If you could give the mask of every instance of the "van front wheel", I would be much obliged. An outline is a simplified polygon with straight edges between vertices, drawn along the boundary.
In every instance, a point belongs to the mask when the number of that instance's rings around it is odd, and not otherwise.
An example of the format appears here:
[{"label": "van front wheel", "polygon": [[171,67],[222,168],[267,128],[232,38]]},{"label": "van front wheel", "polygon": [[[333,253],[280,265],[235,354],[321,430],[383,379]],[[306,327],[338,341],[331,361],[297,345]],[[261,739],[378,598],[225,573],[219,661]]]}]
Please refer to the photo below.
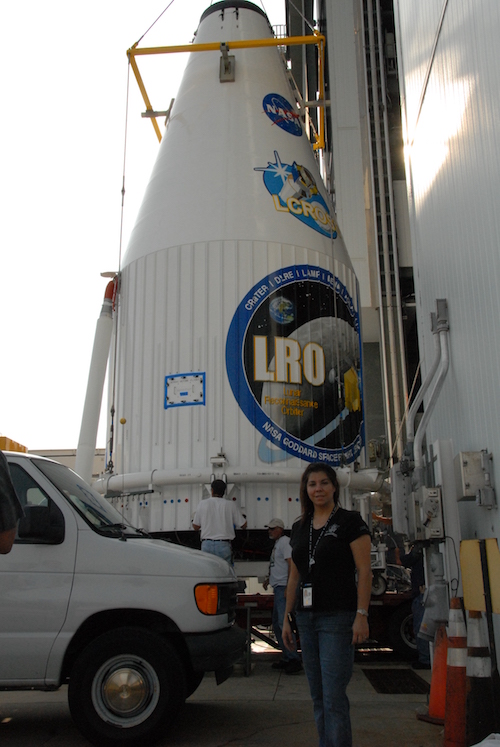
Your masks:
[{"label": "van front wheel", "polygon": [[390,641],[394,652],[405,659],[411,660],[417,658],[417,647],[416,640],[413,629],[413,614],[411,600],[395,608],[388,624],[388,632]]},{"label": "van front wheel", "polygon": [[173,647],[161,637],[139,628],[124,628],[101,635],[87,646],[77,660],[71,672],[68,695],[70,711],[77,727],[93,744],[111,747],[118,744],[146,743],[151,744],[165,734],[167,729],[182,706],[186,698],[186,680],[183,666]]}]

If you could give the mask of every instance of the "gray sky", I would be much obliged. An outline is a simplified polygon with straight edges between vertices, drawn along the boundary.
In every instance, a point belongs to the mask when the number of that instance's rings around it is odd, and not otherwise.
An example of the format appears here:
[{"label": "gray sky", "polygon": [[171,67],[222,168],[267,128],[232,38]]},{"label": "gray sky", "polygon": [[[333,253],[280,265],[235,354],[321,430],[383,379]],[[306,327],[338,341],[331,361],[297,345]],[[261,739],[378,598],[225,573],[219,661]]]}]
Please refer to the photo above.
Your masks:
[{"label": "gray sky", "polygon": [[[125,51],[143,35],[169,4],[168,0],[88,0],[79,6],[63,0],[28,0],[22,3],[2,3],[0,21],[3,32],[2,115],[0,119],[1,206],[0,233],[1,258],[0,289],[4,340],[0,379],[0,433],[32,449],[69,449],[77,446],[96,323],[107,282],[99,273],[117,269],[119,264],[128,64]],[[150,122],[139,116],[145,107],[131,72],[128,102],[128,130],[125,166],[125,202],[122,245],[123,256],[159,145]],[[175,0],[141,42],[140,47],[191,43],[202,12],[212,3],[208,0]],[[187,55],[171,55],[139,60],[139,66],[154,109],[166,109],[177,91]],[[265,9],[272,24],[284,23],[284,0],[255,0],[255,4]],[[105,446],[105,423],[101,422],[97,446]]]}]

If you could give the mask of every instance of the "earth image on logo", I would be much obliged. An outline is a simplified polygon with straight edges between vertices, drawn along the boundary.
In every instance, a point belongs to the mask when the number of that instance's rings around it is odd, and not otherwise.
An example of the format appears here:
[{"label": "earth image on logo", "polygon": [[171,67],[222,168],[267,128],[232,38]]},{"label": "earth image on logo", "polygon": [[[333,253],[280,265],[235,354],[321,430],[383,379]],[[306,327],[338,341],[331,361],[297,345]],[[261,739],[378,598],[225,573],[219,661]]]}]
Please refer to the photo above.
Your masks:
[{"label": "earth image on logo", "polygon": [[279,296],[270,303],[269,309],[271,317],[279,324],[287,324],[293,322],[295,318],[295,311],[293,302],[282,296]]}]

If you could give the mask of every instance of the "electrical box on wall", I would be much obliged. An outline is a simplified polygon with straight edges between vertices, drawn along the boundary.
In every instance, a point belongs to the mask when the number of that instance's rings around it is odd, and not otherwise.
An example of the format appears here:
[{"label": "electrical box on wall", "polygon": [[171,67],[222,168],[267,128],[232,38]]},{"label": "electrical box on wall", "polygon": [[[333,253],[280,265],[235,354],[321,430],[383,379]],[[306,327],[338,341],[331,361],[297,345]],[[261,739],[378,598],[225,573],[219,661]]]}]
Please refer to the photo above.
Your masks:
[{"label": "electrical box on wall", "polygon": [[412,493],[412,499],[411,503],[413,524],[415,528],[409,538],[419,540],[439,539],[444,537],[444,528],[441,491],[439,487],[428,487],[422,486],[416,491]]},{"label": "electrical box on wall", "polygon": [[395,532],[406,534],[410,541],[435,539],[444,537],[444,529],[441,491],[440,487],[427,487],[423,486],[416,491],[412,491],[411,484],[411,477],[402,473],[398,464],[391,469],[391,495],[393,526]]},{"label": "electrical box on wall", "polygon": [[472,452],[459,452],[454,460],[454,465],[459,501],[475,501],[477,505],[489,508],[496,507],[496,496],[493,481],[492,455],[485,450]]},{"label": "electrical box on wall", "polygon": [[419,497],[421,525],[425,540],[426,539],[444,538],[444,531],[441,490],[437,487],[429,488],[423,487],[418,491]]}]

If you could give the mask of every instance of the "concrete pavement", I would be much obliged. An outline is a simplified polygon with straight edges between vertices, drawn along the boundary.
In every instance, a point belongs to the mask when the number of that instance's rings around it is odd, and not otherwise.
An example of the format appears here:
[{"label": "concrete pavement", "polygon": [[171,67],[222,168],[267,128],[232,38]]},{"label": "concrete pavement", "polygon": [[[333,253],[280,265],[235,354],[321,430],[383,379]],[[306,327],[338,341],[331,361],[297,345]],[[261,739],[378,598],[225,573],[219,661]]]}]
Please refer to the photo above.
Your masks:
[{"label": "concrete pavement", "polygon": [[[188,701],[170,735],[159,743],[160,747],[222,747],[226,745],[239,747],[316,747],[317,740],[307,682],[304,674],[287,675],[270,667],[280,654],[265,652],[252,654],[252,673],[245,677],[244,666],[238,667],[231,678],[217,688],[213,676],[207,675],[196,692]],[[362,669],[410,670],[410,665],[379,658],[375,661],[357,661],[349,692],[355,747],[442,747],[443,728],[416,719],[416,711],[427,711],[427,694],[381,694],[375,690]],[[51,693],[29,692],[0,692],[0,744],[4,747],[87,747],[88,743],[73,726],[66,700],[66,687]],[[430,683],[430,672],[424,671],[417,674]]]}]

